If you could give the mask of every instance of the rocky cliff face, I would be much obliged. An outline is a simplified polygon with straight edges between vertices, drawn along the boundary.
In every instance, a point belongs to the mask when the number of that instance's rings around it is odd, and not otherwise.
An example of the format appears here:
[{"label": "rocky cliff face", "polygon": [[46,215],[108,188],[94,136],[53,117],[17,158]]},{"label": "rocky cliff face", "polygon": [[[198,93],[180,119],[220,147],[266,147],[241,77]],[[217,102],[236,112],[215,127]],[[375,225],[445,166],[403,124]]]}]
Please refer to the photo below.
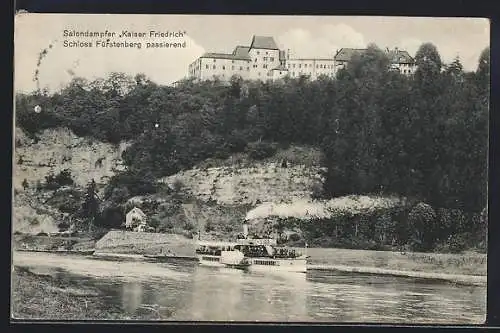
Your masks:
[{"label": "rocky cliff face", "polygon": [[20,128],[16,128],[15,137],[15,144],[13,176],[14,188],[21,189],[23,180],[26,179],[29,185],[35,185],[37,181],[43,181],[50,172],[56,174],[65,169],[69,169],[77,186],[85,186],[92,178],[98,183],[103,183],[118,170],[122,168],[121,154],[128,147],[129,143],[123,143],[115,146],[110,144],[79,137],[67,129],[54,129],[46,130],[39,135],[40,140],[36,142],[26,136]]},{"label": "rocky cliff face", "polygon": [[173,186],[177,183],[182,184],[183,189],[202,201],[214,201],[220,204],[233,205],[237,204],[254,205],[264,202],[289,202],[299,199],[310,198],[315,183],[321,184],[322,180],[319,174],[320,170],[318,167],[307,167],[303,165],[294,165],[284,168],[276,163],[268,163],[264,164],[257,164],[251,167],[240,168],[235,166],[201,169],[193,169],[181,172],[175,175],[161,179],[160,182]]},{"label": "rocky cliff face", "polygon": [[104,185],[109,177],[122,168],[121,155],[129,143],[123,143],[116,146],[75,136],[69,129],[53,129],[47,130],[40,134],[38,142],[30,138],[20,129],[16,127],[14,140],[13,169],[13,230],[26,233],[53,232],[59,231],[57,225],[64,218],[63,214],[56,209],[49,207],[46,203],[48,193],[38,193],[35,189],[38,183],[43,183],[47,174],[57,174],[61,171],[66,169],[70,171],[76,186],[83,187],[93,178],[100,185]]}]

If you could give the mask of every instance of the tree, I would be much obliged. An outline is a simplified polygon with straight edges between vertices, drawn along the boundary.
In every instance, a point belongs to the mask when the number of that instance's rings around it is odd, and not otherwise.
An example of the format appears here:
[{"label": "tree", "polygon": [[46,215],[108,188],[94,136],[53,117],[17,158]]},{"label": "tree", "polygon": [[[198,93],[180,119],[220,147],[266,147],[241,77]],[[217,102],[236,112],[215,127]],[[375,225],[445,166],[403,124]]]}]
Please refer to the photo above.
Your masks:
[{"label": "tree", "polygon": [[81,216],[86,219],[87,219],[88,223],[89,231],[96,225],[96,220],[100,214],[100,204],[99,199],[97,193],[97,185],[93,178],[87,186],[83,204],[82,203]]},{"label": "tree", "polygon": [[457,56],[453,61],[453,62],[446,66],[445,74],[455,81],[455,82],[462,83],[464,80],[464,73],[463,66],[461,63],[459,56]]},{"label": "tree", "polygon": [[414,246],[416,250],[428,250],[432,248],[436,239],[436,213],[430,205],[424,203],[420,203],[413,207],[408,216],[408,220],[409,226],[413,235]]},{"label": "tree", "polygon": [[476,83],[479,93],[486,100],[487,98],[489,103],[490,86],[491,82],[490,81],[490,48],[488,47],[481,52],[479,59],[478,66],[476,72]]},{"label": "tree", "polygon": [[415,72],[415,78],[420,87],[428,93],[434,91],[436,92],[440,90],[435,90],[438,86],[438,81],[441,71],[442,65],[442,61],[436,46],[431,43],[423,43],[417,51],[415,57],[415,61],[417,68]]},{"label": "tree", "polygon": [[123,211],[120,207],[108,207],[104,209],[102,213],[97,220],[100,226],[108,228],[118,228],[122,225],[125,220],[125,215]]}]

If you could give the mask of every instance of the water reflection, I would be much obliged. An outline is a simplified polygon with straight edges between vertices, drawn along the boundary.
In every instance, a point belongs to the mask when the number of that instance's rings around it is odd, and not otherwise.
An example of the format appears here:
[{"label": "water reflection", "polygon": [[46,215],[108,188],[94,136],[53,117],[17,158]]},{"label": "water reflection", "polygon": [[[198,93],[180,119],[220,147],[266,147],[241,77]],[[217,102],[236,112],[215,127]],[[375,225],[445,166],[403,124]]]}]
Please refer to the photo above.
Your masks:
[{"label": "water reflection", "polygon": [[142,284],[137,282],[126,282],[122,284],[122,294],[121,292],[122,300],[122,308],[129,314],[134,314],[139,307],[140,307],[142,303],[143,289]]}]

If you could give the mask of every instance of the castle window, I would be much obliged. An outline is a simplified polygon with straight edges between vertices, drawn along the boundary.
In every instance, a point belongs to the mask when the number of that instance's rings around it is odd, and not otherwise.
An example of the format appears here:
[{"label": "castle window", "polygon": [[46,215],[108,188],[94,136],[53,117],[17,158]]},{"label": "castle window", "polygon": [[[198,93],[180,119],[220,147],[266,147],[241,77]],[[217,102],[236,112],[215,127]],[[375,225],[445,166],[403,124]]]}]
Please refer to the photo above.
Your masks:
[{"label": "castle window", "polygon": [[251,70],[250,69],[250,67],[247,67],[247,71]]},{"label": "castle window", "polygon": [[263,68],[267,68],[267,64],[263,64]]},{"label": "castle window", "polygon": [[268,51],[266,51],[266,55],[268,55]]},{"label": "castle window", "polygon": [[274,61],[274,57],[270,57],[270,61],[274,62],[272,61]]},{"label": "castle window", "polygon": [[207,63],[206,68],[207,69],[209,69],[209,65]]},{"label": "castle window", "polygon": [[258,55],[261,53],[258,51],[255,53]]},{"label": "castle window", "polygon": [[232,69],[233,71],[235,66],[233,64]]},{"label": "castle window", "polygon": [[222,69],[225,70],[225,66],[222,66]]},{"label": "castle window", "polygon": [[300,65],[299,63],[298,68],[301,68],[301,64]]},{"label": "castle window", "polygon": [[216,62],[216,59],[213,59],[213,62]]},{"label": "castle window", "polygon": [[213,67],[214,71],[216,68],[216,66],[214,64]]},{"label": "castle window", "polygon": [[244,67],[240,66],[240,70],[243,70],[243,68]]},{"label": "castle window", "polygon": [[234,60],[232,60],[232,63],[234,63]]}]

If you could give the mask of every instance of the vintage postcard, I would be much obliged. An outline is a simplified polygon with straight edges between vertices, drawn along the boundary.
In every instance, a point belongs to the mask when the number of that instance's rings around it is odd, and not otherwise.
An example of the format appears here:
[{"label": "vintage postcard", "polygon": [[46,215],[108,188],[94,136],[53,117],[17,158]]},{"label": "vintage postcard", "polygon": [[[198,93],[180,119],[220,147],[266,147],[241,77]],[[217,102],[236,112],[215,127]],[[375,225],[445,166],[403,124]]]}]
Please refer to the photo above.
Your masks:
[{"label": "vintage postcard", "polygon": [[251,322],[295,322],[420,324],[483,324],[486,317],[488,137],[490,83],[489,20],[477,18],[453,18],[310,16],[94,15],[17,13],[15,20],[15,72],[14,121],[11,319],[22,320],[113,320]]}]

